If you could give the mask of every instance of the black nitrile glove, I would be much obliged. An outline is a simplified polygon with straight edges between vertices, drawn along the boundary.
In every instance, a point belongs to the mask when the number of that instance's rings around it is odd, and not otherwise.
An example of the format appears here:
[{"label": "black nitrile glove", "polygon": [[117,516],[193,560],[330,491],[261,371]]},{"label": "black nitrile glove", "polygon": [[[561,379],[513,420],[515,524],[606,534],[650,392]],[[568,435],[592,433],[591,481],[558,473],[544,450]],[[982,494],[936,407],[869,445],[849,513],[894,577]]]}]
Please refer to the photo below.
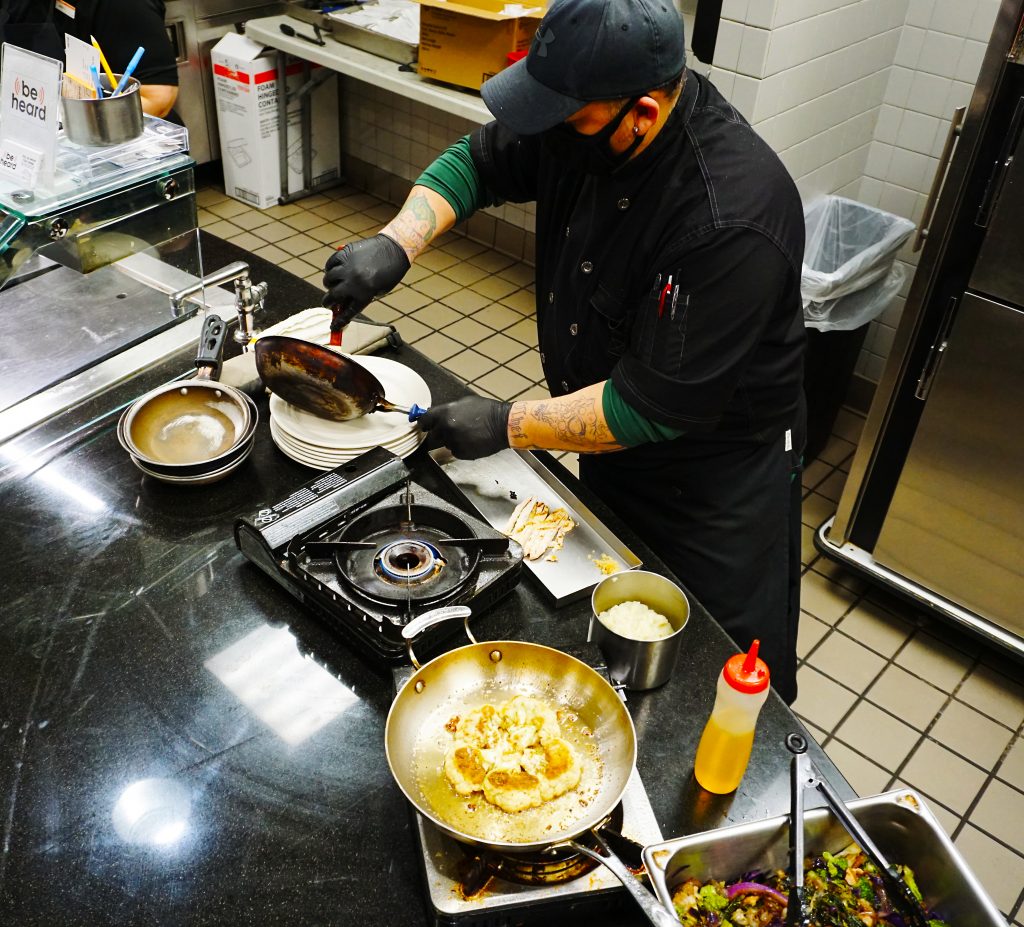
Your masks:
[{"label": "black nitrile glove", "polygon": [[328,292],[322,303],[329,308],[342,307],[341,325],[345,325],[373,299],[390,291],[399,283],[411,265],[404,250],[394,240],[382,234],[351,243],[331,255],[326,264],[323,285]]},{"label": "black nitrile glove", "polygon": [[489,456],[509,446],[508,423],[512,403],[476,396],[468,396],[451,403],[434,406],[418,420],[420,427],[429,433],[426,441],[428,448],[446,447],[459,459],[474,459]]}]

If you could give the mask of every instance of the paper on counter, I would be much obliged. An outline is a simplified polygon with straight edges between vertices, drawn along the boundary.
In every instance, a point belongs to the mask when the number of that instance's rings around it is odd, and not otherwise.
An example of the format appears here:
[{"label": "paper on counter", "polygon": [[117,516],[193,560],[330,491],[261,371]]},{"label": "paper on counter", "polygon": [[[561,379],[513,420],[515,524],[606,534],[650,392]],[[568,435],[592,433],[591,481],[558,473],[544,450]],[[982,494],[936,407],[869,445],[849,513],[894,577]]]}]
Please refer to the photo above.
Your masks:
[{"label": "paper on counter", "polygon": [[419,44],[419,5],[411,0],[379,0],[375,3],[368,3],[350,10],[335,11],[327,14],[330,19],[378,33],[414,46]]},{"label": "paper on counter", "polygon": [[65,35],[65,73],[77,79],[80,83],[69,81],[63,82],[62,91],[64,96],[76,99],[96,99],[96,91],[91,89],[92,81],[90,68],[95,67],[99,72],[100,66],[100,55],[93,46],[78,39],[71,35]]}]

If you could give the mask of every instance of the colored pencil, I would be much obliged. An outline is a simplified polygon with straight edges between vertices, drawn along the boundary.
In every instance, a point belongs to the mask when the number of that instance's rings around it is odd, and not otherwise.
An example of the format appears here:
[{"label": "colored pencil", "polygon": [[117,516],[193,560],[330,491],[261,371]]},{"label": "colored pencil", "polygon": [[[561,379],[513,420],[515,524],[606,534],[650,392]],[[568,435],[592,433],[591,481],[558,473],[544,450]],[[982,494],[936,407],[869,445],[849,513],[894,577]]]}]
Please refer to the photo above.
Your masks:
[{"label": "colored pencil", "polygon": [[101,48],[98,42],[94,36],[90,36],[91,43],[99,55],[100,59],[101,65],[106,75],[112,90],[116,85],[116,81],[113,73]]}]

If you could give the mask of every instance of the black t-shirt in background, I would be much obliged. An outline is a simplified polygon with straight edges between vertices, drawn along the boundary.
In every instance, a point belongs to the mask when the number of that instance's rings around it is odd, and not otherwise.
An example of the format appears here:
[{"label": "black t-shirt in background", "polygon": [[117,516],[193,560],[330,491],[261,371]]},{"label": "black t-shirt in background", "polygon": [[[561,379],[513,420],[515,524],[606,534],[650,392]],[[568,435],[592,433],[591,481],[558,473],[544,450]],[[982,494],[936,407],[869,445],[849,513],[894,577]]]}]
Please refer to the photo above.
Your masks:
[{"label": "black t-shirt in background", "polygon": [[173,46],[164,26],[165,6],[163,0],[66,0],[58,4],[51,0],[12,0],[0,17],[0,40],[63,60],[64,36],[68,34],[88,43],[91,35],[97,39],[112,70],[122,74],[138,47],[145,47],[145,52],[133,75],[143,84],[178,85],[178,75]]}]

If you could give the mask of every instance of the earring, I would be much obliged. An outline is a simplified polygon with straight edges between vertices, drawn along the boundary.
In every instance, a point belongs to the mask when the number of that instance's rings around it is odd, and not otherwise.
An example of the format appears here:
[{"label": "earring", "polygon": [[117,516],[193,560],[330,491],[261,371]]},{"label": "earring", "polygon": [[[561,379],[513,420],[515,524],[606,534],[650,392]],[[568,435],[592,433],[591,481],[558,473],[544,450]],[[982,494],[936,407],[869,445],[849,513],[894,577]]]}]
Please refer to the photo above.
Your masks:
[{"label": "earring", "polygon": [[639,134],[639,130],[638,126],[634,125],[632,128],[632,131],[634,135],[638,135]]}]

